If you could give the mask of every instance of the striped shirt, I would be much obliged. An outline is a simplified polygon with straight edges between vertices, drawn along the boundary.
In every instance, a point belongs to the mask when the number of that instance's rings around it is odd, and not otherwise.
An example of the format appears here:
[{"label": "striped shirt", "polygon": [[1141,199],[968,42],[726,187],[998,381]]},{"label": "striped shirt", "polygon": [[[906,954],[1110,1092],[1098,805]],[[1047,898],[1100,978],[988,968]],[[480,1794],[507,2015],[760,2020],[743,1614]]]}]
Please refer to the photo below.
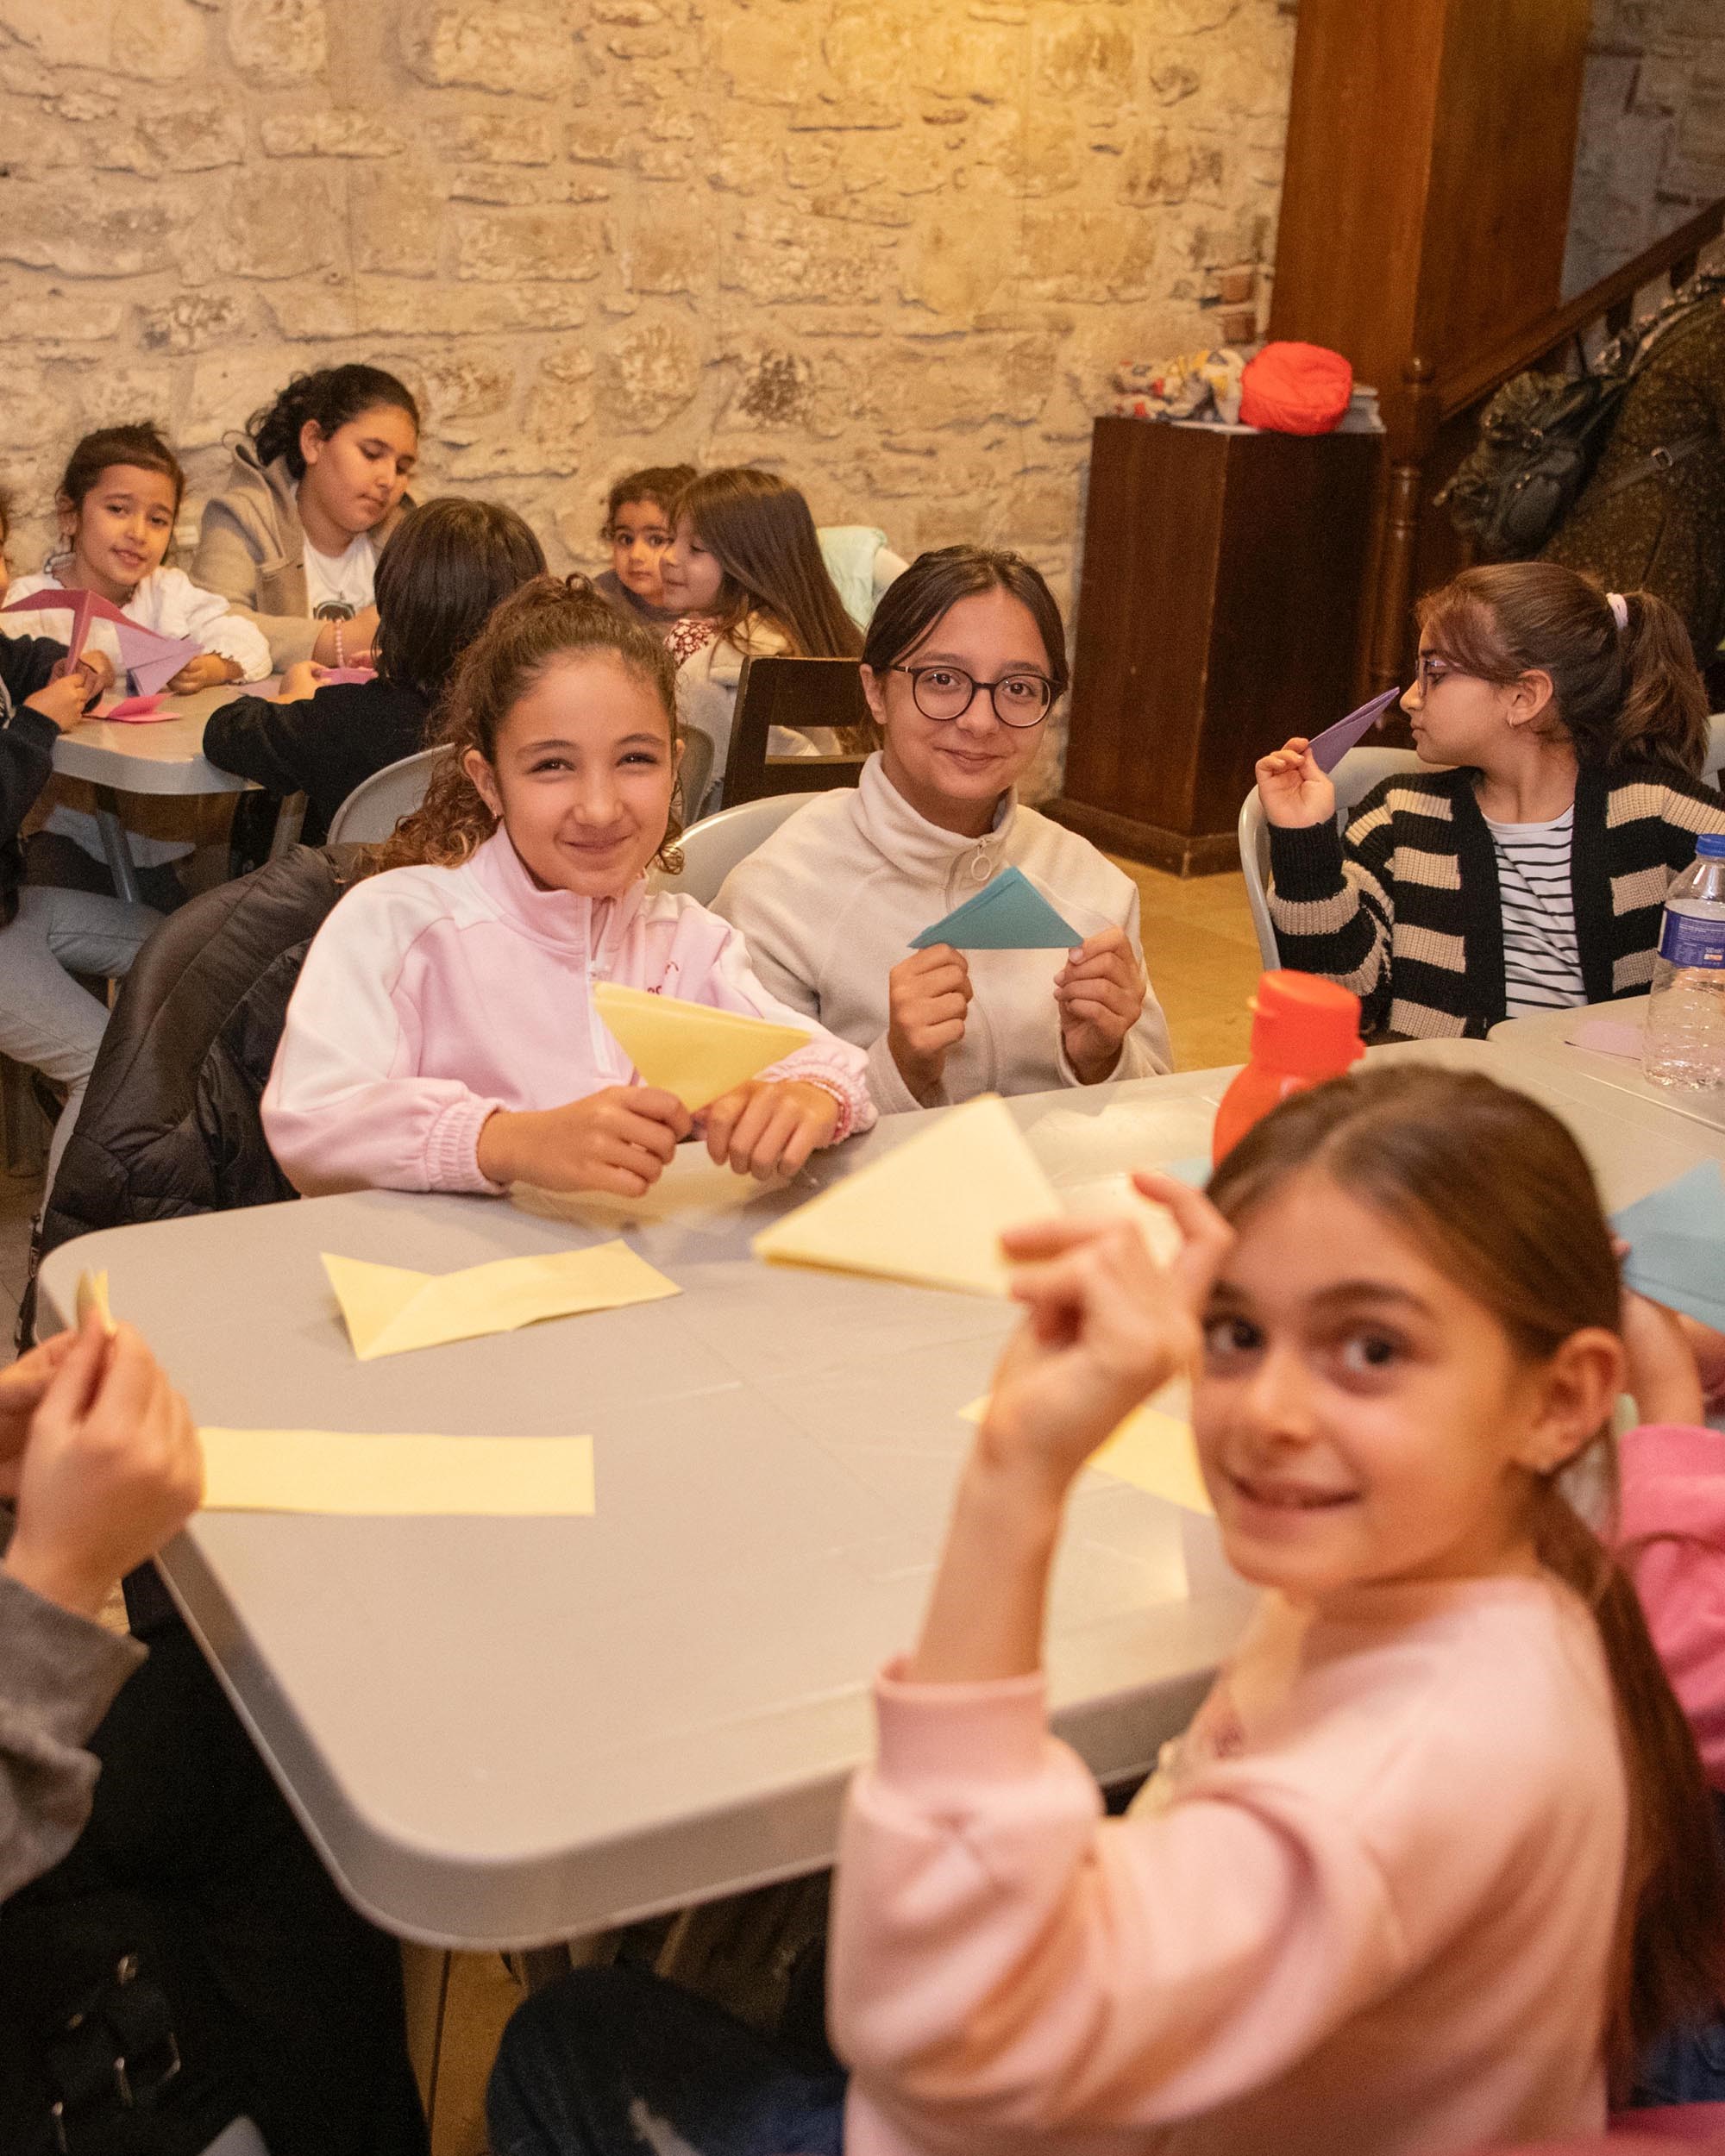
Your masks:
[{"label": "striped shirt", "polygon": [[1506,1012],[1512,1018],[1587,1001],[1577,940],[1571,882],[1571,843],[1574,814],[1573,803],[1558,817],[1536,823],[1508,823],[1484,818],[1496,855],[1502,913]]}]

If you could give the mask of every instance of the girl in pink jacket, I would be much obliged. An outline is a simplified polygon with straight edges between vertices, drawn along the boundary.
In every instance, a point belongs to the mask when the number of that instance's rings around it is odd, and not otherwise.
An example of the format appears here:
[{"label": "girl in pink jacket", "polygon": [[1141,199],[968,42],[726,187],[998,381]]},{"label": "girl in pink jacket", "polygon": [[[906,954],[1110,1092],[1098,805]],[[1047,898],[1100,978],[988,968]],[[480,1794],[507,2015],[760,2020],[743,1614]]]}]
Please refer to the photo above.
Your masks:
[{"label": "girl in pink jacket", "polygon": [[584,580],[539,579],[503,601],[467,653],[450,691],[444,761],[422,806],[381,849],[380,873],[348,893],[317,935],[297,985],[262,1106],[263,1128],[285,1173],[307,1195],[363,1187],[497,1193],[512,1181],[637,1197],[655,1181],[694,1123],[675,1094],[633,1082],[631,1063],[594,1011],[590,985],[604,980],[804,1028],[811,1043],[704,1112],[705,1140],[713,1160],[761,1177],[796,1172],[813,1150],[873,1123],[862,1054],[770,998],[754,978],[739,935],[687,896],[649,892],[644,872],[674,844],[674,801],[679,757],[671,663],[655,638],[608,609]]}]

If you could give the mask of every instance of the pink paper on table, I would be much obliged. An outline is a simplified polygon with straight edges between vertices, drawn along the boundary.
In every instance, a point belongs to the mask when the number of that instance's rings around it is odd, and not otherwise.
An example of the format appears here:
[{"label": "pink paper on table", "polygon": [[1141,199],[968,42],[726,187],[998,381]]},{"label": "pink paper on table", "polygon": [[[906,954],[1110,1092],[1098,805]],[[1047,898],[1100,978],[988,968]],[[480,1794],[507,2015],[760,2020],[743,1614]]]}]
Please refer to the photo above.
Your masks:
[{"label": "pink paper on table", "polygon": [[377,679],[374,668],[350,666],[340,667],[319,668],[317,680],[319,686],[340,684],[362,684]]},{"label": "pink paper on table", "polygon": [[48,588],[9,604],[0,613],[69,612],[72,618],[64,639],[73,659],[80,655],[92,621],[110,624],[122,664],[141,696],[159,691],[192,659],[200,655],[204,648],[194,640],[167,637],[129,620],[119,608],[91,591]]},{"label": "pink paper on table", "polygon": [[1321,771],[1331,772],[1345,754],[1355,747],[1402,693],[1398,687],[1393,687],[1369,701],[1310,741],[1309,749]]},{"label": "pink paper on table", "polygon": [[159,694],[129,697],[97,715],[103,719],[135,724],[169,718],[174,714],[164,705],[164,699]]},{"label": "pink paper on table", "polygon": [[1601,1053],[1640,1061],[1644,1052],[1644,1029],[1640,1023],[1595,1017],[1580,1021],[1567,1033],[1565,1044]]}]

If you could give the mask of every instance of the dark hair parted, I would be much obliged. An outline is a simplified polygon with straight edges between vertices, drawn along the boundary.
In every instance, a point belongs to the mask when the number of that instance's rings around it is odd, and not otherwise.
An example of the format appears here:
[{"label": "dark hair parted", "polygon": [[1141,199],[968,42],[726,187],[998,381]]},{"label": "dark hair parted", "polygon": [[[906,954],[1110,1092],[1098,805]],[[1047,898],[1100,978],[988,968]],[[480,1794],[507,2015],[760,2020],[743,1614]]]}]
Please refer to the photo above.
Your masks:
[{"label": "dark hair parted", "polygon": [[862,638],[827,573],[811,512],[801,492],[772,473],[752,467],[727,467],[694,478],[674,505],[676,519],[689,518],[695,537],[718,561],[723,580],[712,612],[718,635],[743,642],[747,616],[758,612],[768,617],[788,639],[794,656],[853,657],[860,655]]},{"label": "dark hair parted", "polygon": [[[1208,1186],[1211,1200],[1235,1227],[1299,1173],[1320,1173],[1372,1211],[1497,1320],[1524,1361],[1545,1360],[1579,1328],[1619,1329],[1620,1280],[1610,1234],[1590,1168],[1568,1129],[1534,1101],[1485,1077],[1414,1064],[1371,1069],[1292,1098],[1253,1127],[1223,1159]],[[1612,1682],[1628,1796],[1629,1831],[1604,2046],[1615,2086],[1622,2090],[1648,2043],[1673,2028],[1711,2015],[1725,1983],[1725,1878],[1708,1788],[1693,1737],[1661,1665],[1629,1578],[1552,1477],[1526,1475],[1526,1524],[1542,1565],[1577,1593],[1593,1614]],[[1615,1501],[1615,1459],[1609,1427],[1593,1443],[1605,1451]]]},{"label": "dark hair parted", "polygon": [[697,477],[696,467],[687,463],[674,466],[647,467],[626,474],[612,485],[607,498],[605,523],[601,536],[609,540],[618,512],[626,503],[640,500],[650,502],[669,519],[681,494]]},{"label": "dark hair parted", "polygon": [[433,499],[409,511],[380,558],[375,578],[377,672],[383,679],[415,689],[434,701],[442,693],[459,660],[499,603],[525,583],[547,573],[541,543],[521,516],[507,507],[486,501],[447,497]]},{"label": "dark hair parted", "polygon": [[920,554],[886,591],[877,605],[863,646],[862,661],[878,675],[910,657],[957,601],[999,588],[1018,600],[1030,611],[1044,645],[1055,699],[1063,694],[1070,682],[1063,623],[1057,603],[1041,573],[1019,553],[958,544]]},{"label": "dark hair parted", "polygon": [[[393,836],[372,852],[369,866],[375,870],[424,863],[458,867],[493,834],[497,821],[463,768],[462,757],[474,749],[494,768],[499,736],[512,708],[560,659],[612,654],[653,691],[665,715],[668,737],[677,742],[674,665],[660,641],[640,625],[619,617],[584,576],[543,576],[522,586],[498,605],[460,660],[440,709],[436,743],[442,750],[421,807],[398,824]],[[681,835],[680,799],[674,791],[672,812],[658,856],[664,862]]]},{"label": "dark hair parted", "polygon": [[1552,683],[1552,718],[1572,743],[1578,762],[1592,769],[1639,763],[1663,766],[1690,777],[1700,775],[1707,743],[1708,699],[1683,620],[1665,601],[1647,590],[1625,593],[1628,624],[1620,632],[1605,592],[1594,580],[1559,563],[1534,561],[1474,567],[1416,602],[1416,619],[1432,647],[1471,675],[1505,686],[1534,669],[1547,673]]},{"label": "dark hair parted", "polygon": [[411,392],[394,375],[368,365],[353,363],[293,377],[272,404],[253,416],[247,427],[260,462],[267,465],[282,457],[296,482],[304,478],[306,466],[299,439],[306,422],[314,422],[325,439],[368,411],[388,407],[404,411],[417,431],[421,423],[419,410]]},{"label": "dark hair parted", "polygon": [[174,512],[177,517],[185,491],[185,474],[176,456],[154,422],[141,422],[97,429],[81,437],[70,455],[58,489],[59,502],[76,514],[106,469],[122,465],[160,474],[172,481],[174,496]]}]

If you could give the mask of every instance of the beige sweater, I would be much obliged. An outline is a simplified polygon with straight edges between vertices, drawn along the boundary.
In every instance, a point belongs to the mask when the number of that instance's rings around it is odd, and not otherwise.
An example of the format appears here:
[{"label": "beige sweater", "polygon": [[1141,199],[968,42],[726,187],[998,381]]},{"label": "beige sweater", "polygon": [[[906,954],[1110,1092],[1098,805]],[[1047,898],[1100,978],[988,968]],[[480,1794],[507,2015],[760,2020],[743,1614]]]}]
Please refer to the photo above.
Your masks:
[{"label": "beige sweater", "polygon": [[[869,1088],[879,1107],[888,1112],[963,1100],[989,1090],[1011,1095],[1079,1084],[1063,1049],[1052,983],[1067,955],[1060,950],[970,950],[965,954],[975,992],[963,1037],[947,1059],[941,1093],[925,1103],[909,1092],[887,1046],[889,971],[910,953],[911,939],[980,890],[1007,866],[1016,866],[1084,938],[1114,925],[1140,944],[1137,887],[1089,843],[1007,796],[994,829],[979,842],[930,824],[897,793],[876,754],[864,766],[860,787],[819,793],[730,874],[712,907],[742,931],[756,974],[772,994],[869,1053]],[[1139,1077],[1168,1071],[1172,1062],[1165,1021],[1152,992],[1124,1045],[1114,1077]]]}]

